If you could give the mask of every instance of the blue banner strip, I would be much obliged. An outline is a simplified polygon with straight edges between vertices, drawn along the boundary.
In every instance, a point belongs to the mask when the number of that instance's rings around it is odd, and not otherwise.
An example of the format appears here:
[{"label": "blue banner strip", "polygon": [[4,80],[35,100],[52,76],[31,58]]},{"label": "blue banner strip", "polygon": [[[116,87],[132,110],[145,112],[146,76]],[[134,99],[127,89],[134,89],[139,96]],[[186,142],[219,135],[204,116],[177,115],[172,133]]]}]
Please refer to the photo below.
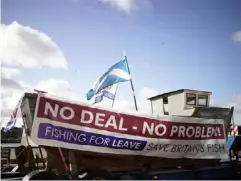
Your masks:
[{"label": "blue banner strip", "polygon": [[116,137],[99,134],[97,134],[90,132],[81,131],[58,126],[55,126],[51,124],[45,123],[40,123],[38,133],[38,138],[42,139],[55,140],[68,143],[80,145],[87,145],[101,147],[105,147],[115,149],[135,150],[140,151],[144,149],[148,141],[144,141],[129,139]]}]

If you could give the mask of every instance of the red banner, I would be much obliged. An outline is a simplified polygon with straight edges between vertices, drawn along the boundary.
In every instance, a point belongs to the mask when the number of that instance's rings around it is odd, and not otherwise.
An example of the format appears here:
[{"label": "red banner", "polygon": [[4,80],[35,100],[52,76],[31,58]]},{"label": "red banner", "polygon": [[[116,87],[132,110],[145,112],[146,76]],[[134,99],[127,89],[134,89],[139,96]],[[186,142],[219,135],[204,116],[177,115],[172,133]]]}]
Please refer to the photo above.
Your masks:
[{"label": "red banner", "polygon": [[39,108],[38,107],[37,118],[45,118],[54,121],[91,128],[108,131],[111,132],[129,134],[129,135],[146,137],[151,138],[156,138],[182,140],[195,140],[218,139],[225,139],[225,134],[224,129],[222,124],[193,123],[188,123],[188,120],[181,122],[175,122],[175,121],[152,119],[128,114],[124,114],[95,108],[78,104],[69,103],[65,102],[44,97],[40,97]]}]

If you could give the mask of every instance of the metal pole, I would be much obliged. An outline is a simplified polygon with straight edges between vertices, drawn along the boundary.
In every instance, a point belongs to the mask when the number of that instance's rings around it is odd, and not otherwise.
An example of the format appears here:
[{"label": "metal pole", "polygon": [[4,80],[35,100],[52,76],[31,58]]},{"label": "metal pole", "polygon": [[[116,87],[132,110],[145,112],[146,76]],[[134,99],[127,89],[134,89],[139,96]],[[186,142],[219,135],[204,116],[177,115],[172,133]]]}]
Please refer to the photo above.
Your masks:
[{"label": "metal pole", "polygon": [[150,99],[151,109],[152,115],[153,113],[153,105],[151,100]]},{"label": "metal pole", "polygon": [[45,160],[43,156],[42,150],[40,146],[38,146],[40,153],[42,161],[44,168],[46,167]]},{"label": "metal pole", "polygon": [[[136,99],[134,88],[132,80],[132,79],[131,77],[130,81],[133,95],[135,106],[136,111],[138,111],[138,109]],[[127,58],[125,55],[125,59],[127,63],[127,67],[129,74],[131,74],[128,63]]]},{"label": "metal pole", "polygon": [[66,165],[66,161],[61,148],[59,147],[58,146],[58,150],[62,159],[64,165],[66,170],[69,174],[69,176],[68,174],[70,181],[72,178],[71,173],[67,164]]},{"label": "metal pole", "polygon": [[113,108],[115,100],[118,87],[118,83],[117,82],[115,93],[114,98],[112,102],[112,108]]},{"label": "metal pole", "polygon": [[75,152],[72,150],[70,150],[69,153],[69,157],[70,169],[71,167],[70,172],[72,176],[76,176],[78,171],[77,168],[77,166],[75,158]]}]

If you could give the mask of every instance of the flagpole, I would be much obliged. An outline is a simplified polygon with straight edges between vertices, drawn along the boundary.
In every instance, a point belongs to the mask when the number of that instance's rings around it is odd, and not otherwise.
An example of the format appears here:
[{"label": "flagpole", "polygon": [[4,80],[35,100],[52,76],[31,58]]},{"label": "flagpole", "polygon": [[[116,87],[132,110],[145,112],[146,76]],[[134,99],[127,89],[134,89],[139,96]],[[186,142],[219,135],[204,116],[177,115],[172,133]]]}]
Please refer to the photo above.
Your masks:
[{"label": "flagpole", "polygon": [[112,108],[113,108],[115,100],[118,87],[118,83],[117,83],[115,92],[114,97],[112,103]]},{"label": "flagpole", "polygon": [[[130,81],[133,95],[135,106],[136,111],[138,111],[138,109],[136,99],[134,88],[132,78],[130,78]],[[131,74],[128,62],[127,57],[125,54],[124,56],[127,63],[127,68],[130,75],[131,75]]]}]

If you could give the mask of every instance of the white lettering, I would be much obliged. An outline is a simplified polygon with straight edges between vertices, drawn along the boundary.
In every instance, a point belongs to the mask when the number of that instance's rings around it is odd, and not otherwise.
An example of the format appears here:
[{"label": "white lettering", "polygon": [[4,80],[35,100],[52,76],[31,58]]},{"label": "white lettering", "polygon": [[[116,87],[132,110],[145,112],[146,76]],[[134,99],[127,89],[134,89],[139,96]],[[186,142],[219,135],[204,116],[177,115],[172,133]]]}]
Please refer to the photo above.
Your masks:
[{"label": "white lettering", "polygon": [[205,128],[204,126],[202,130],[202,134],[201,138],[206,138],[205,132]]},{"label": "white lettering", "polygon": [[52,132],[52,128],[49,126],[46,127],[45,135],[46,137],[48,133]]},{"label": "white lettering", "polygon": [[95,121],[95,125],[98,126],[102,127],[105,125],[103,123],[99,123],[104,121],[105,114],[100,113],[96,113]]},{"label": "white lettering", "polygon": [[116,144],[116,139],[114,139],[112,145],[113,146],[117,147],[116,146],[115,142]]},{"label": "white lettering", "polygon": [[212,127],[208,127],[207,130],[207,137],[211,137],[212,133]]},{"label": "white lettering", "polygon": [[60,133],[58,129],[54,128],[54,130],[52,134],[52,137],[54,133],[54,137],[58,138]]},{"label": "white lettering", "polygon": [[[117,147],[122,147],[124,141],[123,140],[119,140],[117,144]],[[128,146],[128,143],[127,144]]]},{"label": "white lettering", "polygon": [[45,107],[44,114],[47,115],[48,115],[48,111],[50,111],[50,112],[54,118],[56,118],[58,113],[59,107],[59,105],[57,104],[53,105],[56,107],[53,108],[51,104],[48,102],[46,102]]},{"label": "white lettering", "polygon": [[[88,124],[92,122],[93,120],[93,115],[90,111],[82,110],[80,122],[83,123]],[[87,119],[88,117],[86,115],[90,116],[89,117],[89,119]]]},{"label": "white lettering", "polygon": [[171,137],[177,134],[178,134],[178,137],[186,138],[184,137],[190,138],[194,137],[195,138],[208,138],[212,137],[216,135],[217,136],[219,132],[218,131],[218,127],[207,127],[201,126],[203,127],[197,126],[198,127],[192,126],[186,126],[188,127],[182,126],[175,126],[177,125],[173,126],[172,127],[170,135]]},{"label": "white lettering", "polygon": [[[60,131],[60,136],[63,136],[65,140],[66,133],[65,129],[64,131],[62,130],[58,130]],[[62,132],[63,131],[63,134]]]},{"label": "white lettering", "polygon": [[196,130],[195,137],[198,138],[201,136],[201,127],[196,127]]},{"label": "white lettering", "polygon": [[[190,126],[186,129],[186,134],[188,138],[190,138],[194,136],[195,135],[195,131],[194,127]],[[190,132],[191,132],[191,133],[190,134]]]},{"label": "white lettering", "polygon": [[100,145],[104,143],[104,138],[100,137],[97,137],[95,141],[96,144]]},{"label": "white lettering", "polygon": [[179,126],[179,132],[178,137],[182,137],[180,136],[185,137],[185,127],[183,126]]},{"label": "white lettering", "polygon": [[109,145],[110,139],[108,138],[106,138],[104,144],[105,145]]},{"label": "white lettering", "polygon": [[151,123],[151,128],[146,121],[145,123],[144,121],[143,126],[142,134],[144,134],[145,136],[147,130],[149,134],[152,135],[153,135],[154,131],[154,123]]},{"label": "white lettering", "polygon": [[112,115],[111,115],[107,121],[105,127],[114,127],[112,128],[117,129],[117,125],[115,117]]},{"label": "white lettering", "polygon": [[219,127],[216,127],[212,129],[212,135],[219,136],[220,134],[220,132]]},{"label": "white lettering", "polygon": [[[74,112],[72,108],[68,107],[64,107],[60,109],[60,115],[63,119],[68,120],[72,119],[74,116]],[[65,114],[64,114],[67,109],[70,113],[67,117]]]},{"label": "white lettering", "polygon": [[114,139],[116,140],[113,140],[112,146],[114,147],[125,148],[129,148],[137,150],[140,149],[141,143],[130,141],[118,140]]},{"label": "white lettering", "polygon": [[126,130],[128,129],[123,127],[124,119],[121,117],[119,125],[119,130],[124,131],[128,131]]},{"label": "white lettering", "polygon": [[173,124],[171,131],[170,137],[172,137],[174,133],[177,133],[178,129],[178,127],[174,125]]},{"label": "white lettering", "polygon": [[91,142],[97,138],[95,136],[91,136],[89,143],[93,143]]},{"label": "white lettering", "polygon": [[78,141],[81,142],[85,142],[86,140],[86,135],[84,134],[80,134],[78,137]]},{"label": "white lettering", "polygon": [[141,144],[139,143],[133,144],[133,146],[131,142],[131,147],[135,148],[134,147],[136,148],[134,149],[138,149],[136,150],[140,149]]},{"label": "white lettering", "polygon": [[[73,139],[75,142],[77,140],[78,136],[76,133],[75,136],[73,132],[70,132],[70,137],[71,141]],[[61,130],[60,129],[60,131],[61,131]]]},{"label": "white lettering", "polygon": [[69,138],[69,136],[70,132],[68,130],[66,137],[67,141]]},{"label": "white lettering", "polygon": [[[162,124],[160,124],[156,126],[155,129],[155,134],[158,136],[163,136],[166,132],[166,126]],[[159,132],[159,128],[162,128],[162,132]]]}]

